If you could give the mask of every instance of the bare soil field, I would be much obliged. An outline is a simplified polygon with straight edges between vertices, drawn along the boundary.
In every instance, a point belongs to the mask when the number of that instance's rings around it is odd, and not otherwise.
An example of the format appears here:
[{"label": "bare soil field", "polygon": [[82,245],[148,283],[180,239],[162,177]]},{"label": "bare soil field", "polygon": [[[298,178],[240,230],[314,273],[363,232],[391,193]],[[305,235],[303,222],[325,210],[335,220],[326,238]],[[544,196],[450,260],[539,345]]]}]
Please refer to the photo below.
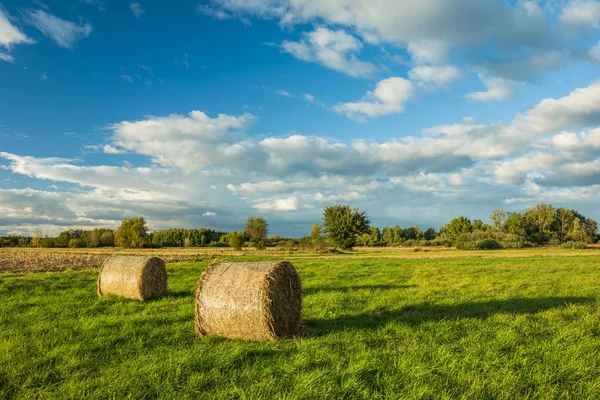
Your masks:
[{"label": "bare soil field", "polygon": [[161,257],[166,263],[189,261],[201,261],[243,256],[264,258],[277,257],[289,259],[310,258],[333,259],[342,257],[361,258],[416,259],[498,258],[549,257],[600,256],[600,247],[593,247],[582,250],[563,249],[558,247],[549,247],[513,250],[495,250],[465,251],[440,247],[393,248],[389,247],[357,247],[353,251],[341,252],[331,250],[326,253],[316,253],[309,249],[278,247],[258,251],[252,248],[237,250],[230,248],[178,248],[144,249],[104,248],[87,249],[0,248],[0,273],[48,272],[56,271],[95,269],[100,267],[105,260],[112,255],[144,255]]}]

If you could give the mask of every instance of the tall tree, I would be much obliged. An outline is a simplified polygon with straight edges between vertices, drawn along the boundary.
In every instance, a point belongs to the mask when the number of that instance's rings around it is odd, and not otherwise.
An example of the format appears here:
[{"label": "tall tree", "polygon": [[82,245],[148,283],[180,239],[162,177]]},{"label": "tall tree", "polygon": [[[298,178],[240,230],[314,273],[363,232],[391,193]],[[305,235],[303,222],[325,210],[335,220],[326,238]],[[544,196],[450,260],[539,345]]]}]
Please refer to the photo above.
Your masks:
[{"label": "tall tree", "polygon": [[353,210],[347,205],[338,204],[324,209],[323,216],[323,223],[324,229],[333,244],[340,249],[350,249],[356,245],[356,240],[358,236],[365,233],[369,233],[369,226],[370,222],[369,218],[365,212],[358,209]]},{"label": "tall tree", "polygon": [[263,217],[256,217],[252,216],[248,218],[244,231],[244,234],[253,245],[258,249],[263,249],[265,246],[265,241],[267,237],[268,231],[268,224]]},{"label": "tall tree", "polygon": [[454,243],[458,237],[463,234],[473,232],[473,227],[471,222],[467,217],[461,216],[454,219],[448,224],[445,227],[446,234],[448,239],[451,243]]},{"label": "tall tree", "polygon": [[324,248],[325,244],[324,243],[324,239],[322,235],[322,230],[319,224],[315,222],[312,226],[312,229],[310,235],[310,239],[311,247],[316,250],[320,250]]},{"label": "tall tree", "polygon": [[491,212],[490,219],[497,230],[502,230],[505,222],[508,217],[508,213],[504,210],[498,209]]},{"label": "tall tree", "polygon": [[146,226],[146,222],[143,217],[133,217],[124,219],[114,235],[115,244],[119,247],[132,248],[136,248],[143,247],[148,239],[148,231]]}]

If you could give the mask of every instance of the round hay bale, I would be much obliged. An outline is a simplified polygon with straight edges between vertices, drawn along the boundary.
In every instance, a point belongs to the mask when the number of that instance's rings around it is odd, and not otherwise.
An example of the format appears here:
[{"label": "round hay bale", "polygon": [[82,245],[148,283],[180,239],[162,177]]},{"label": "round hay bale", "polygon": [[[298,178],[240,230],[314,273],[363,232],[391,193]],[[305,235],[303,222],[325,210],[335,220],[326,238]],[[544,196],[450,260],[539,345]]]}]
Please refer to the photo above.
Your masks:
[{"label": "round hay bale", "polygon": [[167,290],[167,276],[165,264],[163,260],[157,257],[133,256],[112,256],[103,263],[99,274],[97,283],[98,293],[99,296],[110,295],[116,295],[138,300],[146,300],[155,296],[166,294]]},{"label": "round hay bale", "polygon": [[195,322],[196,332],[199,337],[206,335],[222,336],[227,338],[259,341],[276,339],[295,336],[300,332],[301,322],[302,292],[300,278],[292,264],[286,261],[270,262],[216,262],[209,266],[202,274],[195,296]]}]

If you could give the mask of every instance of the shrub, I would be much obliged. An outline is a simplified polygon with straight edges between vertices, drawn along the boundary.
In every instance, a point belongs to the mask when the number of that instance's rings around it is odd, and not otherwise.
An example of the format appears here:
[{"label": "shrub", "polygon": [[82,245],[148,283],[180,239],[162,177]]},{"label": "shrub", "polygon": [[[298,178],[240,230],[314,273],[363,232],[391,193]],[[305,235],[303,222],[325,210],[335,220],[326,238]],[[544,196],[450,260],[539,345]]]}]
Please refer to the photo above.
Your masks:
[{"label": "shrub", "polygon": [[531,247],[533,244],[518,235],[505,233],[498,231],[477,231],[470,233],[465,233],[456,238],[455,246],[460,249],[470,250],[483,249],[517,248]]},{"label": "shrub", "polygon": [[210,247],[220,247],[218,248],[224,247],[228,247],[230,246],[226,243],[219,242],[213,241],[207,246]]},{"label": "shrub", "polygon": [[587,248],[587,244],[585,242],[577,241],[567,241],[561,245],[562,248],[569,249],[585,249]]},{"label": "shrub", "polygon": [[72,248],[82,248],[86,246],[86,245],[83,239],[79,238],[80,239],[71,239],[69,242],[69,247]]}]

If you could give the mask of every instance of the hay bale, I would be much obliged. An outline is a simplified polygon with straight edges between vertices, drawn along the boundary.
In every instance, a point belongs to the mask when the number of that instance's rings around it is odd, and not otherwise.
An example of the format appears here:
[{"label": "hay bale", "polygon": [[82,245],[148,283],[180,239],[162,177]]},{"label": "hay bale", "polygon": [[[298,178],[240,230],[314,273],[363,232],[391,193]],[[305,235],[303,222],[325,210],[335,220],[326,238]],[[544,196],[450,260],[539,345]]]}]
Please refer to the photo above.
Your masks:
[{"label": "hay bale", "polygon": [[286,261],[279,262],[216,262],[209,266],[202,274],[195,296],[195,322],[197,336],[212,335],[235,339],[261,341],[295,336],[299,333],[301,326],[302,291],[300,279],[293,265]]},{"label": "hay bale", "polygon": [[98,277],[97,286],[98,296],[111,295],[116,295],[138,300],[146,300],[154,296],[166,294],[167,290],[167,276],[165,264],[163,260],[157,257],[133,256],[112,256],[103,263]]}]

